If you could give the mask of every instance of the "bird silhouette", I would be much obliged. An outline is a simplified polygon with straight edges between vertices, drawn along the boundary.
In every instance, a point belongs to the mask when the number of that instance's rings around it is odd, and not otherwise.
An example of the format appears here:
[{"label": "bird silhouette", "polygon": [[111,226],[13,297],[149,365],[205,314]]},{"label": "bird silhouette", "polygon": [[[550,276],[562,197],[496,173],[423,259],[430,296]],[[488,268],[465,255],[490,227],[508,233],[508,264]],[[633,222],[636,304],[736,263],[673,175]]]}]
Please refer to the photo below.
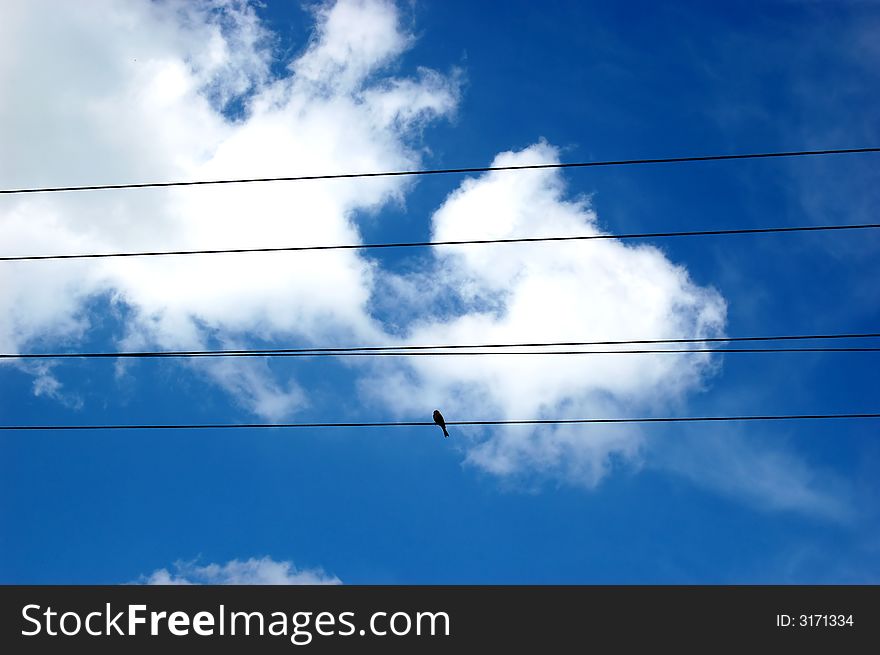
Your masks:
[{"label": "bird silhouette", "polygon": [[441,427],[445,438],[449,436],[446,426],[445,420],[440,411],[435,409],[433,413],[433,419],[436,424]]}]

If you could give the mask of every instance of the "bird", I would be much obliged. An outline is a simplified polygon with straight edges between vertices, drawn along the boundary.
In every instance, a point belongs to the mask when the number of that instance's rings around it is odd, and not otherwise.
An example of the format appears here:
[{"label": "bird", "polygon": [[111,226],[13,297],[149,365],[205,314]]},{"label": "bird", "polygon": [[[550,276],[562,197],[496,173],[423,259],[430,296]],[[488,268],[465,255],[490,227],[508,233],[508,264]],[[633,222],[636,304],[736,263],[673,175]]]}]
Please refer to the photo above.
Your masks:
[{"label": "bird", "polygon": [[433,419],[436,424],[441,427],[443,431],[444,437],[449,437],[449,434],[447,430],[445,420],[440,411],[435,409],[433,413]]}]

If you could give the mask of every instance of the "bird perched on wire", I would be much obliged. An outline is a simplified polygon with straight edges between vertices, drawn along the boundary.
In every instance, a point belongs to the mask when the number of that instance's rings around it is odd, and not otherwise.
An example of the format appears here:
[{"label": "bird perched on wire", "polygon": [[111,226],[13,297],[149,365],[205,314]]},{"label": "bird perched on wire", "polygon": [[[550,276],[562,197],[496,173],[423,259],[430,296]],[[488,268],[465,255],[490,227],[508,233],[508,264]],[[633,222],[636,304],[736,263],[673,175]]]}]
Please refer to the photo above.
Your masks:
[{"label": "bird perched on wire", "polygon": [[433,419],[436,424],[441,427],[445,438],[449,436],[446,426],[445,420],[440,411],[435,409],[433,413]]}]

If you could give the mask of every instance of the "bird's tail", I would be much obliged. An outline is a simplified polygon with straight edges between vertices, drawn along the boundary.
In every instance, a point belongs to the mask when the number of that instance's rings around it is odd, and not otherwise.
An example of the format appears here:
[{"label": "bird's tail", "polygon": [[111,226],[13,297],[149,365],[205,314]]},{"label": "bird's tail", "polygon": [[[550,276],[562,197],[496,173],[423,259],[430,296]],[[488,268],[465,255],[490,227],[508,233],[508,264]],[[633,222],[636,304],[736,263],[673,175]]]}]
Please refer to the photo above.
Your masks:
[{"label": "bird's tail", "polygon": [[449,437],[449,434],[445,426],[442,426],[444,437]]}]

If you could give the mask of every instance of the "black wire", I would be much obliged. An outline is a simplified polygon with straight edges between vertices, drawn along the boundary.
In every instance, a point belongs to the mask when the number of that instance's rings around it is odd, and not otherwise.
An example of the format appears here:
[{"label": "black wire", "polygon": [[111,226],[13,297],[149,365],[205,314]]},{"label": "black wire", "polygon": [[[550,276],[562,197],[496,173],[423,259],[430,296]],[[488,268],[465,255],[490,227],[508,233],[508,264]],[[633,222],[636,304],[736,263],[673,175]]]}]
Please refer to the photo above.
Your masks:
[{"label": "black wire", "polygon": [[175,187],[209,185],[344,179],[386,177],[475,173],[501,171],[602,167],[615,166],[737,160],[830,155],[880,152],[880,147],[861,148],[754,153],[723,155],[692,156],[640,159],[501,166],[494,166],[379,172],[351,173],[254,178],[112,184],[8,189],[0,189],[0,194],[10,195],[15,194],[99,190]]},{"label": "black wire", "polygon": [[692,353],[833,353],[841,352],[856,353],[880,352],[880,347],[807,347],[803,348],[742,348],[662,349],[593,350],[505,351],[501,350],[489,351],[361,351],[337,353],[316,351],[294,352],[262,352],[258,351],[234,353],[217,352],[161,353],[75,353],[53,354],[0,354],[0,359],[53,359],[76,358],[155,358],[256,357],[268,356],[277,357],[350,357],[362,356],[373,357],[380,356],[401,357],[471,356],[580,355],[662,354],[667,353],[679,354]]},{"label": "black wire", "polygon": [[175,256],[211,254],[260,253],[338,250],[355,250],[491,244],[501,244],[547,242],[658,238],[802,232],[848,230],[875,229],[880,228],[880,223],[864,224],[778,227],[764,228],[744,228],[713,230],[582,235],[566,236],[529,237],[498,239],[380,243],[248,248],[121,252],[74,254],[36,255],[0,256],[0,261],[22,261],[166,256]]},{"label": "black wire", "polygon": [[[867,339],[880,338],[880,333],[846,333],[840,334],[787,335],[763,336],[689,338],[554,342],[497,343],[432,345],[372,346],[326,348],[267,349],[113,352],[33,353],[0,354],[0,359],[55,359],[78,358],[128,358],[262,356],[313,356],[362,353],[369,354],[388,351],[396,355],[419,353],[409,351],[440,351],[458,349],[548,347],[584,347],[608,345],[666,344],[691,343],[746,342],[843,339]],[[778,350],[784,352],[873,352],[876,348],[830,348],[814,349],[789,348]],[[661,350],[658,352],[777,352],[777,349],[694,349],[690,350]],[[550,354],[570,351],[530,351],[529,354]],[[651,351],[616,350],[606,352],[655,352]],[[430,355],[452,355],[456,353],[431,352]],[[589,351],[594,354],[603,354],[607,351]]]},{"label": "black wire", "polygon": [[[564,419],[531,419],[447,421],[446,426],[532,425],[565,424],[667,423],[680,422],[723,422],[746,421],[811,420],[846,419],[880,419],[880,413],[848,413],[842,414],[719,416],[678,417],[606,418]],[[434,426],[432,421],[402,421],[396,422],[295,423],[206,424],[127,424],[103,425],[0,425],[0,431],[57,431],[80,430],[141,430],[218,429],[345,428],[397,427]]]}]

